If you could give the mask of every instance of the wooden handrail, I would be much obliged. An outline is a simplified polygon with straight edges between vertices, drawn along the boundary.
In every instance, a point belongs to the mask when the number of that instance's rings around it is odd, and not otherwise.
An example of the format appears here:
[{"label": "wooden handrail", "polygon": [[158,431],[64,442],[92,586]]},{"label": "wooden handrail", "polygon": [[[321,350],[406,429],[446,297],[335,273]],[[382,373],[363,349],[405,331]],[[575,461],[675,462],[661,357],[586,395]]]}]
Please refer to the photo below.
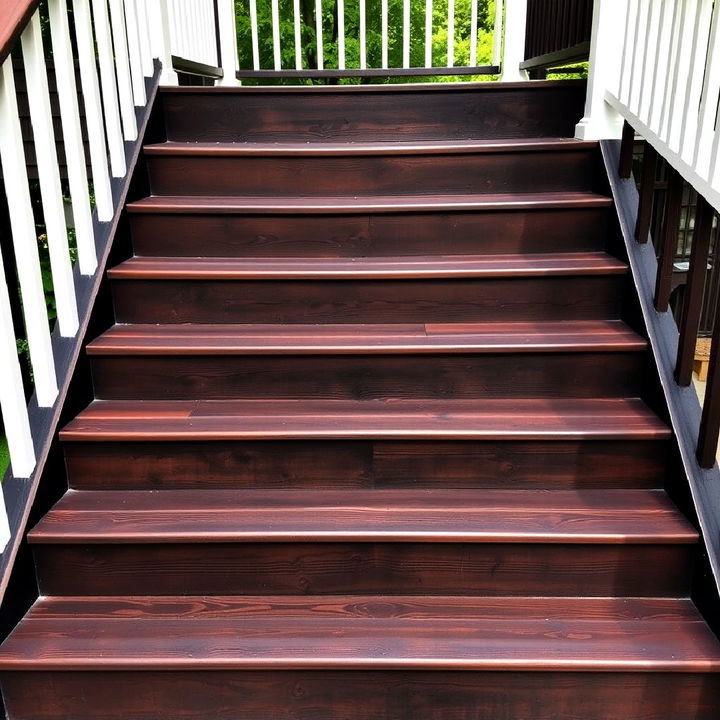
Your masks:
[{"label": "wooden handrail", "polygon": [[39,0],[3,0],[0,6],[0,64],[4,61],[12,50],[15,42],[26,26],[32,14],[39,5]]}]

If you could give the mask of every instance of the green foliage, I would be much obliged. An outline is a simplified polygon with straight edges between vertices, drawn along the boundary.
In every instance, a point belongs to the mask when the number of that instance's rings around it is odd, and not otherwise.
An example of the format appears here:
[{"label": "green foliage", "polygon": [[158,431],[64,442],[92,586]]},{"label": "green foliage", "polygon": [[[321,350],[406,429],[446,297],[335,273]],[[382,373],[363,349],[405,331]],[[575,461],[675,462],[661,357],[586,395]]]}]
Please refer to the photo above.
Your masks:
[{"label": "green foliage", "polygon": [[9,452],[8,444],[6,436],[0,434],[0,481],[2,480],[9,466],[10,459]]},{"label": "green foliage", "polygon": [[[378,68],[382,66],[382,0],[366,0],[367,67]],[[471,13],[471,0],[455,0],[454,65],[468,65],[470,57]],[[422,68],[425,64],[425,0],[410,0],[410,65]],[[433,0],[432,64],[436,67],[447,66],[448,0]],[[402,67],[403,45],[403,0],[388,0],[388,63],[390,67]],[[331,69],[338,68],[338,53],[337,0],[323,0],[323,46],[324,68]],[[300,0],[302,51],[302,64],[304,69],[317,69],[316,38],[314,14],[315,0]],[[360,68],[359,22],[360,0],[346,0],[344,16],[345,32],[345,56],[347,68]],[[477,65],[491,64],[493,39],[494,0],[478,0],[478,26]],[[274,68],[272,29],[271,0],[257,0],[260,67],[268,70]],[[295,52],[293,6],[292,0],[283,0],[279,5],[281,62],[284,69],[295,68]],[[249,0],[236,0],[238,47],[240,68],[252,69],[252,51]],[[340,82],[357,83],[360,79],[345,79]],[[282,83],[298,81],[277,80]],[[386,78],[376,82],[390,82]]]}]

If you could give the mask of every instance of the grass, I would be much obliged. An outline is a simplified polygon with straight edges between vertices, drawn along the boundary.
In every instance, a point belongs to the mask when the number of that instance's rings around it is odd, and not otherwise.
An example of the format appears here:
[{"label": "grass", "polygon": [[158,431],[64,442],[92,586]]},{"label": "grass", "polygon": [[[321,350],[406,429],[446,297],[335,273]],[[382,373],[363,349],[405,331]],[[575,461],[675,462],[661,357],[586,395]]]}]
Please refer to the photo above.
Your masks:
[{"label": "grass", "polygon": [[10,460],[9,451],[7,440],[6,436],[0,434],[0,480],[1,482],[9,465]]}]

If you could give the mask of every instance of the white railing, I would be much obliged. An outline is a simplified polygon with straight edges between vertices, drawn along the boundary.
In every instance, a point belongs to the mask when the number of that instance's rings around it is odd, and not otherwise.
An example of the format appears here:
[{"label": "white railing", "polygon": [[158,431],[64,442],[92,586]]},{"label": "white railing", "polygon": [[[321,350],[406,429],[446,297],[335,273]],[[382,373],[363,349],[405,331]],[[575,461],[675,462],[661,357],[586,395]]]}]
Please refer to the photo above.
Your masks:
[{"label": "white railing", "polygon": [[708,0],[598,0],[595,4],[590,83],[585,117],[578,127],[578,138],[618,138],[623,118],[644,138],[702,195],[720,211],[720,179],[718,109],[720,98],[720,3]]},{"label": "white railing", "polygon": [[[45,47],[39,9],[32,14],[18,41],[26,83],[42,218],[44,224],[56,317],[55,329],[50,323],[40,252],[29,177],[15,80],[20,69],[8,54],[0,69],[0,156],[9,216],[12,252],[0,253],[0,409],[9,449],[11,477],[15,480],[32,478],[37,471],[49,421],[69,380],[70,368],[60,348],[77,339],[90,308],[80,300],[78,288],[86,285],[99,269],[99,242],[118,210],[118,193],[113,194],[115,180],[127,177],[128,144],[138,140],[138,111],[147,105],[146,79],[154,75],[154,57],[163,62],[163,80],[172,83],[178,82],[172,67],[173,56],[216,67],[218,63],[216,12],[227,19],[229,9],[233,14],[221,48],[233,84],[236,60],[233,0],[71,0],[48,0],[49,47]],[[33,399],[27,406],[13,315],[20,307],[31,367]],[[54,72],[61,133],[57,137],[54,128],[47,70]],[[11,532],[0,492],[0,551],[5,548]],[[63,149],[66,172],[62,172],[58,159],[58,143]],[[9,286],[5,278],[18,276],[18,287]],[[37,413],[45,413],[43,422],[38,422]],[[86,168],[91,167],[91,186]]]},{"label": "white railing", "polygon": [[[423,3],[404,0],[396,13],[391,12],[389,0],[382,0],[379,6],[379,17],[370,17],[366,0],[360,0],[358,7],[351,12],[343,0],[334,0],[331,6],[322,0],[314,0],[311,37],[303,39],[302,30],[308,19],[302,17],[300,0],[281,5],[279,0],[248,0],[248,17],[238,17],[239,22],[249,26],[247,67],[243,67],[241,75],[251,77],[283,72],[287,77],[293,73],[353,75],[382,74],[382,70],[409,71],[417,70],[450,71],[441,74],[452,74],[478,68],[480,73],[489,71],[500,64],[503,12],[503,0],[491,3],[494,26],[491,57],[480,57],[478,53],[478,0],[471,0],[463,16],[453,0],[446,0],[447,11],[439,17],[432,0]],[[369,38],[373,32],[379,37],[379,52],[372,59]],[[332,51],[328,46],[330,21],[337,36]],[[458,44],[461,26],[468,29],[461,50]],[[265,56],[260,52],[268,39],[271,51]],[[312,62],[306,53],[309,44],[312,51]],[[286,24],[292,26],[292,33],[283,31]],[[332,8],[333,18],[328,21],[328,8]],[[398,38],[396,46],[392,42],[393,37]],[[396,58],[391,57],[394,46]]]}]

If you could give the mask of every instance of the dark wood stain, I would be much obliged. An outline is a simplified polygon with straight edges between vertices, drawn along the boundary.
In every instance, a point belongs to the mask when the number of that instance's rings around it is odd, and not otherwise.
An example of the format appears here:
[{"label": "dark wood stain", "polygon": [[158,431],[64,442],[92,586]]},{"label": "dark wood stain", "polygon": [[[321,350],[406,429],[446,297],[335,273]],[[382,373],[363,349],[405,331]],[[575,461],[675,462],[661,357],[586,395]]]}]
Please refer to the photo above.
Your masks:
[{"label": "dark wood stain", "polygon": [[143,197],[126,206],[135,255],[109,271],[117,324],[87,346],[96,399],[61,431],[70,489],[28,533],[42,596],[0,648],[0,685],[10,720],[519,720],[715,720],[720,702],[720,644],[689,598],[699,534],[666,492],[675,443],[661,406],[646,391],[651,361],[642,323],[633,322],[634,288],[616,242],[613,204],[595,145],[569,139],[582,113],[584,85],[576,82],[452,85],[165,89],[162,94],[168,142],[146,146]]}]

